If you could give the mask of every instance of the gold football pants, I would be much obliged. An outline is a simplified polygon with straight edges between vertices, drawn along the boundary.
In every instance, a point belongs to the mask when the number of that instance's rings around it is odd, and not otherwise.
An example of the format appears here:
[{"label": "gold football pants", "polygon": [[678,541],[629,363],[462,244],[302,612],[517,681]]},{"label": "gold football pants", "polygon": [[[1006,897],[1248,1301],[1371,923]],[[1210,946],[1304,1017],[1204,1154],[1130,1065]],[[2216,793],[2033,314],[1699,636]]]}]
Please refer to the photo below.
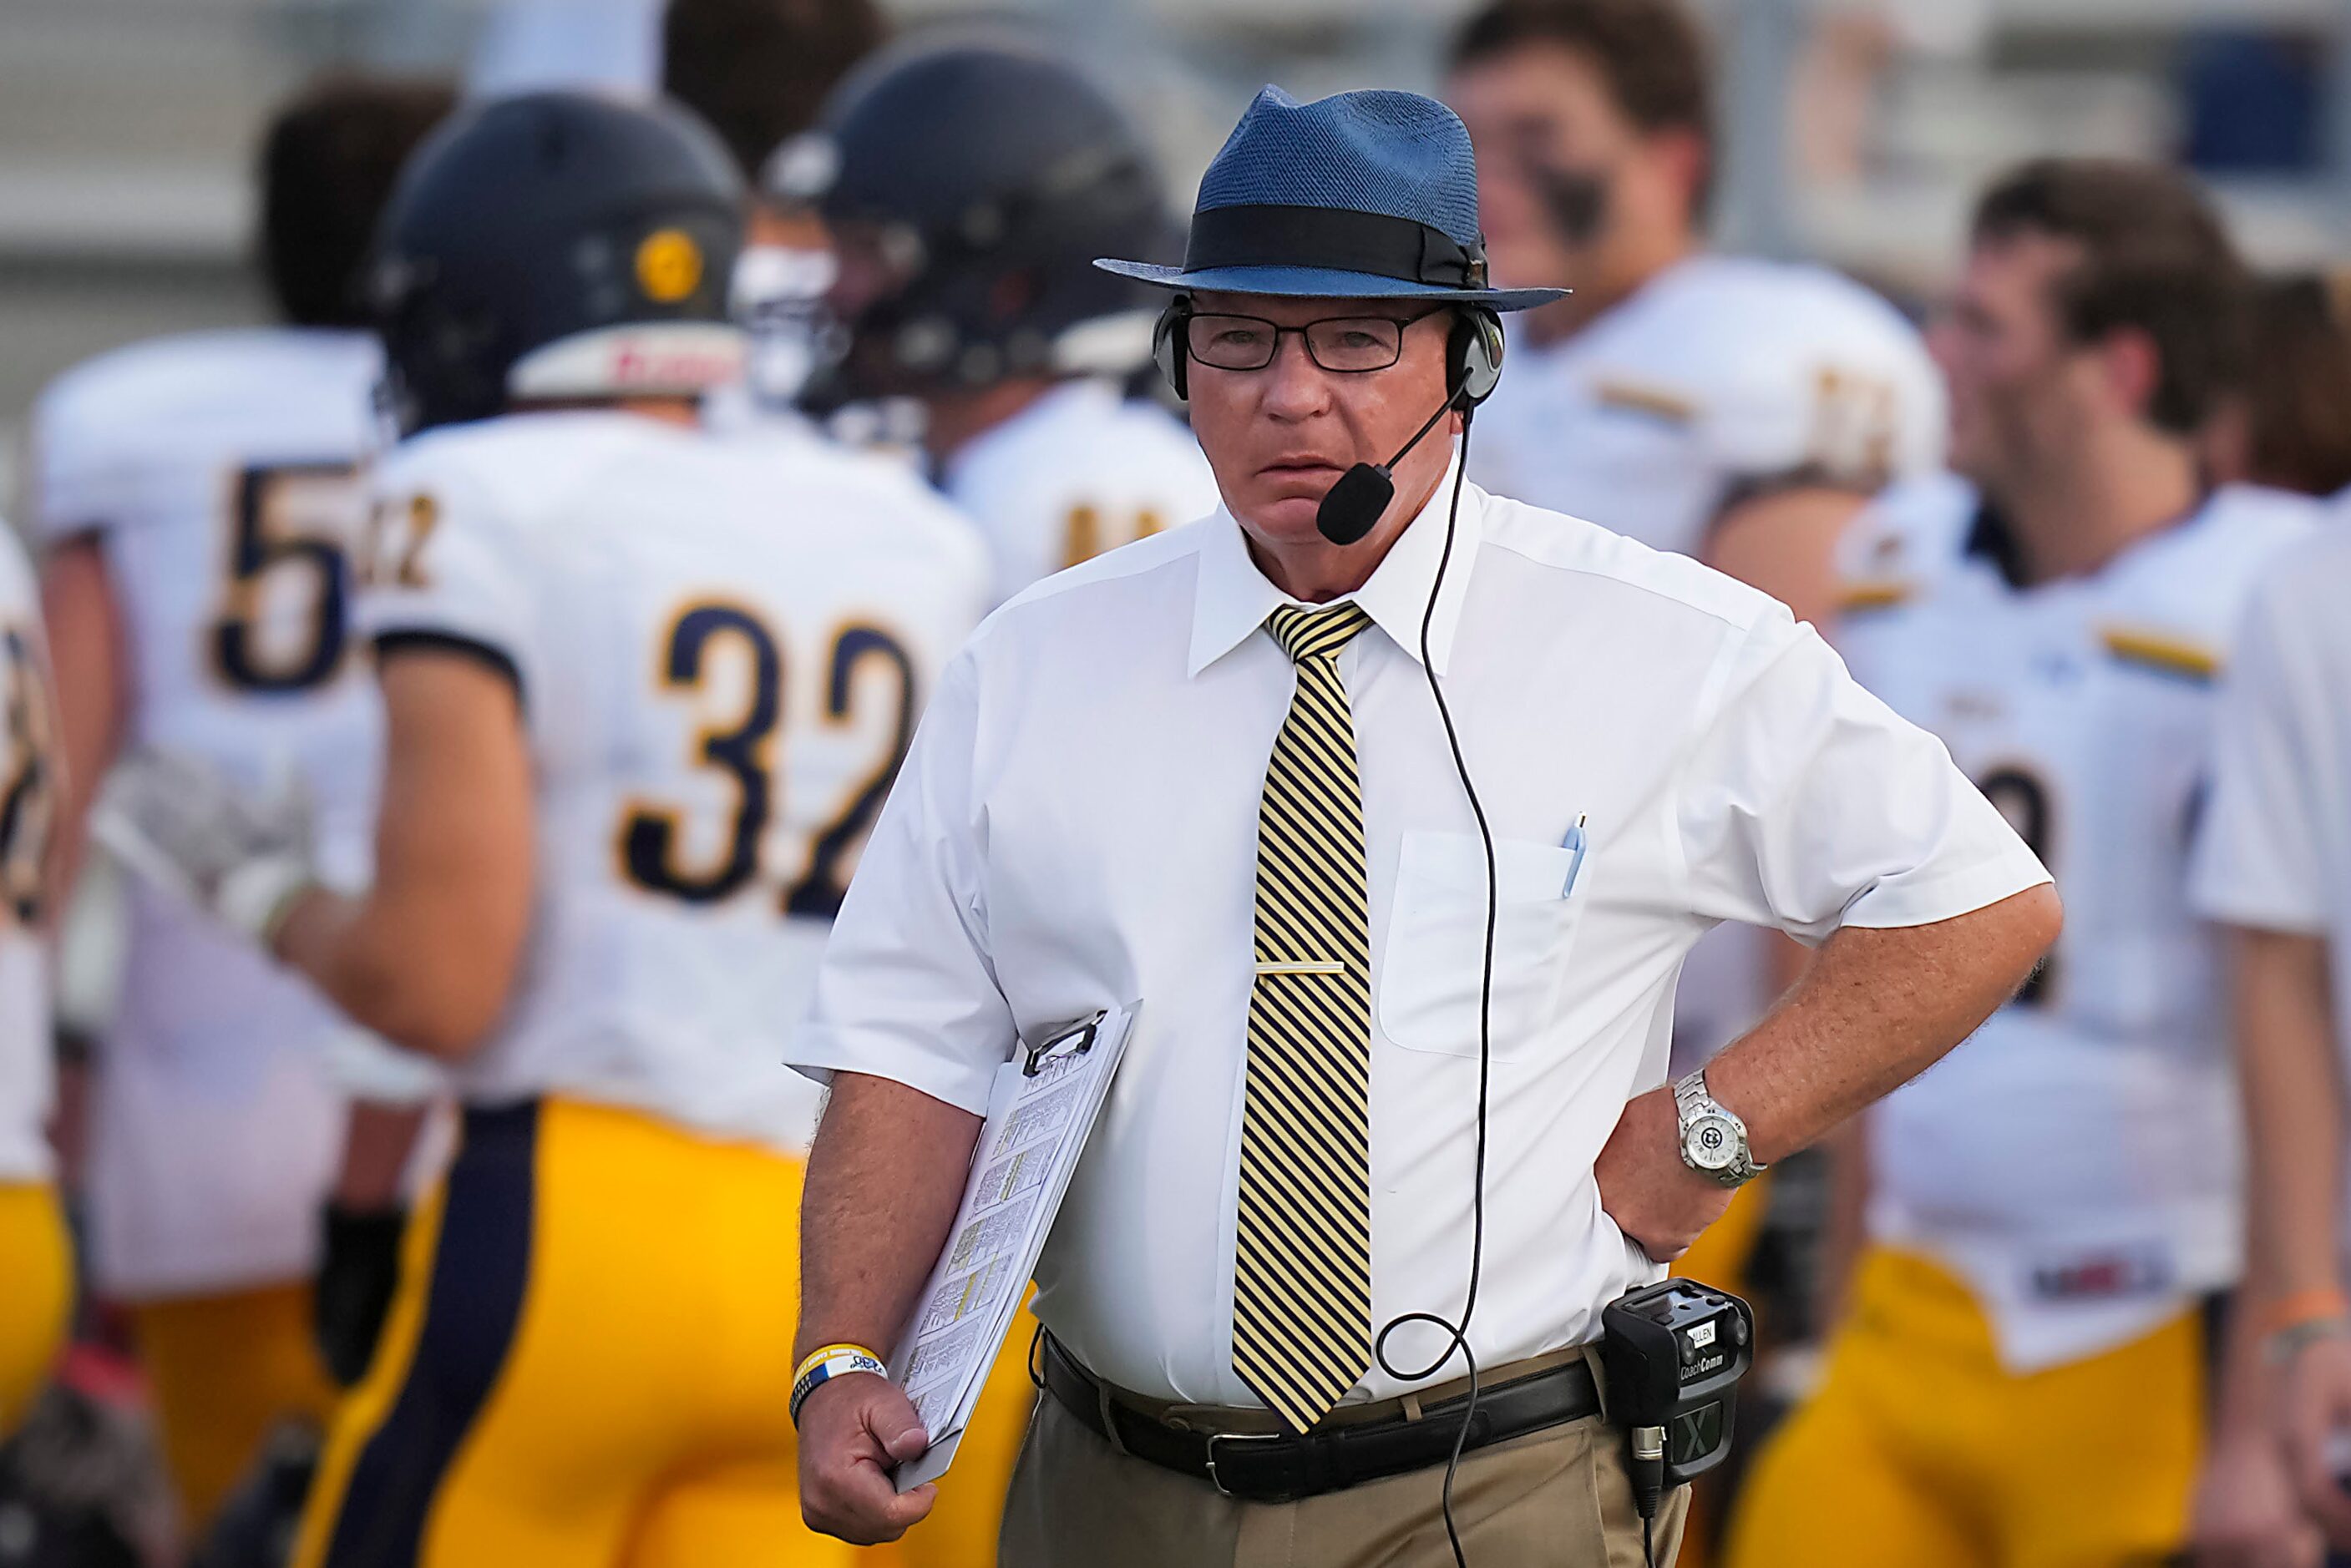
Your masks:
[{"label": "gold football pants", "polygon": [[1823,1384],[1760,1452],[1730,1521],[1729,1568],[2151,1568],[2183,1544],[2205,1423],[2205,1335],[2199,1314],[2186,1313],[2141,1337],[2101,1354],[2025,1375],[2008,1372],[1998,1361],[1991,1325],[1971,1293],[1939,1266],[1916,1255],[1872,1248],[1859,1262],[1848,1323],[1832,1338]]},{"label": "gold football pants", "polygon": [[44,1182],[0,1182],[0,1440],[15,1430],[47,1380],[68,1326],[73,1288],[70,1242],[53,1189]]},{"label": "gold football pants", "polygon": [[862,1550],[810,1532],[800,1519],[790,1403],[802,1165],[771,1150],[702,1138],[648,1114],[559,1099],[466,1114],[462,1147],[444,1182],[418,1209],[404,1243],[402,1282],[372,1366],[339,1411],[295,1555],[299,1568],[872,1568],[887,1563],[988,1564],[1018,1427],[1006,1438],[995,1428],[1025,1416],[1026,1373],[995,1379],[977,1427],[942,1484],[940,1511],[896,1546]]},{"label": "gold football pants", "polygon": [[334,1407],[338,1394],[315,1344],[310,1287],[306,1282],[141,1302],[128,1308],[135,1345],[152,1393],[162,1456],[188,1532],[200,1535],[230,1494],[250,1471],[272,1431],[287,1420],[324,1427]]}]

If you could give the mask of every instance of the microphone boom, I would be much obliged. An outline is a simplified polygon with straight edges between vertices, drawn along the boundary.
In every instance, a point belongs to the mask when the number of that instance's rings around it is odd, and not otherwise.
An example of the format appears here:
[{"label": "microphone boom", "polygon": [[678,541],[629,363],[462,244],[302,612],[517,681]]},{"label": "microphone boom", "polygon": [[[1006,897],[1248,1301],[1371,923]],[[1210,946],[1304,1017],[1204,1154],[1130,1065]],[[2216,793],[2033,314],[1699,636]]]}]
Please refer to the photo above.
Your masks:
[{"label": "microphone boom", "polygon": [[1339,545],[1353,545],[1368,535],[1377,524],[1395,495],[1392,470],[1428,434],[1460,399],[1458,389],[1385,464],[1357,463],[1349,468],[1325,494],[1318,507],[1317,529],[1325,539]]}]

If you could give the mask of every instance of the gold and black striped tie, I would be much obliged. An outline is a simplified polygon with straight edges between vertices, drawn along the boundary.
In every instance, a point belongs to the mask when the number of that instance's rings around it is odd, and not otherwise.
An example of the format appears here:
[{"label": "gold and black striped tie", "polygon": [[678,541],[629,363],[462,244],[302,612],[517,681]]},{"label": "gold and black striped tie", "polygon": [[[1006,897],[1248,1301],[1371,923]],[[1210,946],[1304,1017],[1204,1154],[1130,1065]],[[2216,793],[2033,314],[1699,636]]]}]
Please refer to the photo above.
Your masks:
[{"label": "gold and black striped tie", "polygon": [[1234,1370],[1291,1427],[1301,1433],[1328,1411],[1371,1366],[1369,1086],[1371,1036],[1368,916],[1360,788],[1350,706],[1336,665],[1341,649],[1371,621],[1357,605],[1344,604],[1316,611],[1284,606],[1269,617],[1268,629],[1297,663],[1296,695],[1270,756],[1260,807],[1253,980],[1239,1169],[1233,1345]]}]

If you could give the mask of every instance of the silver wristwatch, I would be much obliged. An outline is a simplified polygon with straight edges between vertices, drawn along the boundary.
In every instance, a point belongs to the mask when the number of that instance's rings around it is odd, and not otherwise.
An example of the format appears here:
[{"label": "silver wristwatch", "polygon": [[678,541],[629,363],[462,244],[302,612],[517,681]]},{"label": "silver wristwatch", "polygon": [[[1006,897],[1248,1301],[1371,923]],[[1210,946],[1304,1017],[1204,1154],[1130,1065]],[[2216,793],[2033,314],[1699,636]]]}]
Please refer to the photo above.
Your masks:
[{"label": "silver wristwatch", "polygon": [[1679,1124],[1681,1158],[1689,1168],[1726,1187],[1739,1187],[1768,1168],[1751,1159],[1748,1132],[1740,1118],[1711,1097],[1706,1085],[1703,1068],[1675,1082],[1674,1092]]}]

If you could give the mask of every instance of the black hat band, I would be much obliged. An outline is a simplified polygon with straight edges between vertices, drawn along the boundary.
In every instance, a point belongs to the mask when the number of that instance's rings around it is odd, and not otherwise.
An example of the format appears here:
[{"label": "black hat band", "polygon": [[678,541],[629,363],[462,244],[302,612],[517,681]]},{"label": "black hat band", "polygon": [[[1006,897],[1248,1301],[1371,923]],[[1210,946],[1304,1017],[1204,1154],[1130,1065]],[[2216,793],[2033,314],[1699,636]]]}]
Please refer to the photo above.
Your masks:
[{"label": "black hat band", "polygon": [[1482,244],[1466,248],[1445,232],[1408,218],[1332,208],[1247,203],[1197,211],[1193,216],[1184,264],[1186,273],[1236,266],[1290,266],[1369,274],[1419,284],[1461,288],[1485,288],[1487,269]]}]

